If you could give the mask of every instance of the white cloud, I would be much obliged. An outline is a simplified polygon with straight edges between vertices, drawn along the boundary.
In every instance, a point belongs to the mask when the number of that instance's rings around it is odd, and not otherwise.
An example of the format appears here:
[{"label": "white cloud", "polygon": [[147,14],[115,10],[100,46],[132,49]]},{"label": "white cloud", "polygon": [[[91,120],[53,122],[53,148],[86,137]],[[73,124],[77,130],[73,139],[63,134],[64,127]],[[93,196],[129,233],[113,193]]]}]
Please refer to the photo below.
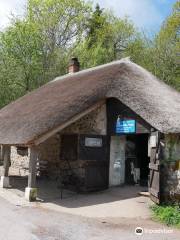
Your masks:
[{"label": "white cloud", "polygon": [[10,16],[12,13],[15,14],[21,15],[23,13],[24,7],[26,3],[26,0],[0,0],[0,27],[2,28],[8,25]]},{"label": "white cloud", "polygon": [[[138,27],[147,29],[152,30],[159,27],[159,26],[162,22],[164,18],[163,13],[158,8],[156,3],[160,3],[162,6],[164,3],[164,7],[168,2],[175,0],[94,0],[94,2],[99,2],[101,6],[106,8],[110,8],[114,11],[116,15],[120,17],[129,16]],[[22,14],[24,9],[23,7],[26,3],[27,0],[0,0],[0,27],[5,26],[9,23],[9,21],[8,17],[12,13],[18,14]]]},{"label": "white cloud", "polygon": [[[163,14],[159,11],[161,10],[157,8],[155,4],[155,0],[97,0],[94,2],[98,2],[102,7],[111,8],[116,14],[116,15],[120,17],[129,16],[129,18],[133,20],[133,21],[139,28],[143,28],[152,29],[158,25],[160,25],[164,18]],[[165,0],[161,0],[159,1],[165,2]]]}]

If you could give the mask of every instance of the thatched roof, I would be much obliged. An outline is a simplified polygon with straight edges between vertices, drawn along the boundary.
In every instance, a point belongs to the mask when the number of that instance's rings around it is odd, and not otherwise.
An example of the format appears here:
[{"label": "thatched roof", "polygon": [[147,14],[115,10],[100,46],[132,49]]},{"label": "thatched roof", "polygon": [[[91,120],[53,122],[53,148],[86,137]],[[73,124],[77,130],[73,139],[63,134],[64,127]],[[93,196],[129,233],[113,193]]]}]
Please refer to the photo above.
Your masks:
[{"label": "thatched roof", "polygon": [[81,113],[101,100],[110,97],[115,97],[130,108],[151,125],[155,128],[164,133],[180,133],[180,93],[168,86],[164,83],[156,78],[146,70],[126,59],[122,59],[111,63],[79,72],[74,74],[70,74],[57,78],[49,83],[15,101],[3,108],[0,112],[0,144],[20,145],[27,144],[33,144],[33,142],[44,134],[65,123],[76,115]]}]

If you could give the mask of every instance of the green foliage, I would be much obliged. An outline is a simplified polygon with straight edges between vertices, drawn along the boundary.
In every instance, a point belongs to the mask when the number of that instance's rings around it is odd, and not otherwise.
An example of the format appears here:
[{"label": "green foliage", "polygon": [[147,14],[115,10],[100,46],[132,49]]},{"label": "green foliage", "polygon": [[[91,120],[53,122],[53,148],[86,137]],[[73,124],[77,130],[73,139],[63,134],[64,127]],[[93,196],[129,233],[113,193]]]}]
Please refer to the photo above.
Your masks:
[{"label": "green foliage", "polygon": [[84,24],[91,11],[89,4],[85,4],[84,1],[78,0],[29,0],[28,2],[27,13],[24,19],[13,18],[10,27],[0,34],[0,103],[0,107],[5,105],[15,99],[53,79],[55,76],[65,74],[71,49],[75,42],[79,41],[85,28]]},{"label": "green foliage", "polygon": [[156,205],[152,206],[152,209],[154,216],[155,219],[167,224],[168,225],[172,226],[176,226],[176,227],[180,228],[180,210],[179,206],[161,206]]},{"label": "green foliage", "polygon": [[[25,22],[16,21],[13,26],[9,28],[6,32],[1,35],[1,40],[2,46],[1,50],[4,67],[7,67],[6,76],[10,81],[12,76],[16,80],[15,84],[21,88],[18,91],[21,89],[26,91],[30,91],[34,87],[39,87],[40,83],[38,84],[39,77],[38,76],[39,70],[41,67],[41,53],[40,51],[41,45],[40,37],[33,24]],[[11,71],[7,71],[11,68]]]},{"label": "green foliage", "polygon": [[90,67],[102,64],[128,56],[129,52],[128,50],[133,47],[137,39],[138,34],[134,27],[133,23],[130,22],[127,18],[123,19],[120,19],[116,17],[110,12],[100,9],[99,5],[97,5],[95,10],[88,21],[86,34],[84,40],[74,49],[74,53],[78,56],[82,65],[82,68]]},{"label": "green foliage", "polygon": [[171,15],[167,18],[158,34],[151,40],[143,34],[138,32],[133,23],[127,18],[121,19],[113,15],[113,13],[103,9],[98,5],[93,9],[91,4],[83,0],[28,0],[27,10],[23,19],[13,17],[11,25],[0,34],[0,107],[5,105],[32,90],[46,83],[55,77],[67,73],[68,59],[73,56],[78,56],[82,69],[102,64],[125,57],[130,56],[133,61],[141,65],[169,84],[180,90],[180,81],[178,53],[180,52],[179,36],[180,18],[180,1],[178,0],[174,7]]},{"label": "green foliage", "polygon": [[157,76],[168,84],[173,86],[174,87],[178,90],[180,90],[180,70],[179,66],[180,62],[179,63],[180,43],[180,1],[177,1],[177,2],[174,7],[172,13],[166,20],[163,24],[159,32],[152,43],[149,43],[150,47],[149,48],[149,55],[150,57],[147,56],[149,60],[149,63],[153,63],[151,64],[147,64],[147,68],[151,71]]},{"label": "green foliage", "polygon": [[87,37],[88,49],[92,47],[97,43],[98,43],[104,33],[104,32],[107,28],[108,23],[109,24],[106,18],[105,14],[103,14],[103,9],[100,8],[99,4],[97,4],[95,10],[90,17],[87,23]]}]

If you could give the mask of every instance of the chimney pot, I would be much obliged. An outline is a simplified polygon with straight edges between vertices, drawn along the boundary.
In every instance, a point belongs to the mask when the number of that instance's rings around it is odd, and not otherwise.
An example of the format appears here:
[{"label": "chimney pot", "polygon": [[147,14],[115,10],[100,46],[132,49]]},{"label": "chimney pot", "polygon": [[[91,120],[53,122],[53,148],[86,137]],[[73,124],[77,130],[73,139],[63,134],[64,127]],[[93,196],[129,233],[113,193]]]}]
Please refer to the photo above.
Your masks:
[{"label": "chimney pot", "polygon": [[69,68],[69,73],[74,73],[79,71],[80,69],[80,64],[78,60],[78,58],[74,57],[72,57],[69,63],[68,70]]}]

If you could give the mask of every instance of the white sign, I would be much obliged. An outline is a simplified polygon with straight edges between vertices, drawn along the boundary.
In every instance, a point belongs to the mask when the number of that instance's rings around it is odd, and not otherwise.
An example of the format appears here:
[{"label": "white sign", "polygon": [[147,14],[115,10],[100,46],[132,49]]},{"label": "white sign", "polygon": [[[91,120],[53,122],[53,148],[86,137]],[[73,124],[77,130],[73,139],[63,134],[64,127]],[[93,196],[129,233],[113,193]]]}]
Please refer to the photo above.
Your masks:
[{"label": "white sign", "polygon": [[153,148],[157,146],[157,140],[156,136],[150,136],[150,147]]},{"label": "white sign", "polygon": [[85,146],[88,147],[102,147],[102,138],[92,138],[86,137],[85,140]]}]

